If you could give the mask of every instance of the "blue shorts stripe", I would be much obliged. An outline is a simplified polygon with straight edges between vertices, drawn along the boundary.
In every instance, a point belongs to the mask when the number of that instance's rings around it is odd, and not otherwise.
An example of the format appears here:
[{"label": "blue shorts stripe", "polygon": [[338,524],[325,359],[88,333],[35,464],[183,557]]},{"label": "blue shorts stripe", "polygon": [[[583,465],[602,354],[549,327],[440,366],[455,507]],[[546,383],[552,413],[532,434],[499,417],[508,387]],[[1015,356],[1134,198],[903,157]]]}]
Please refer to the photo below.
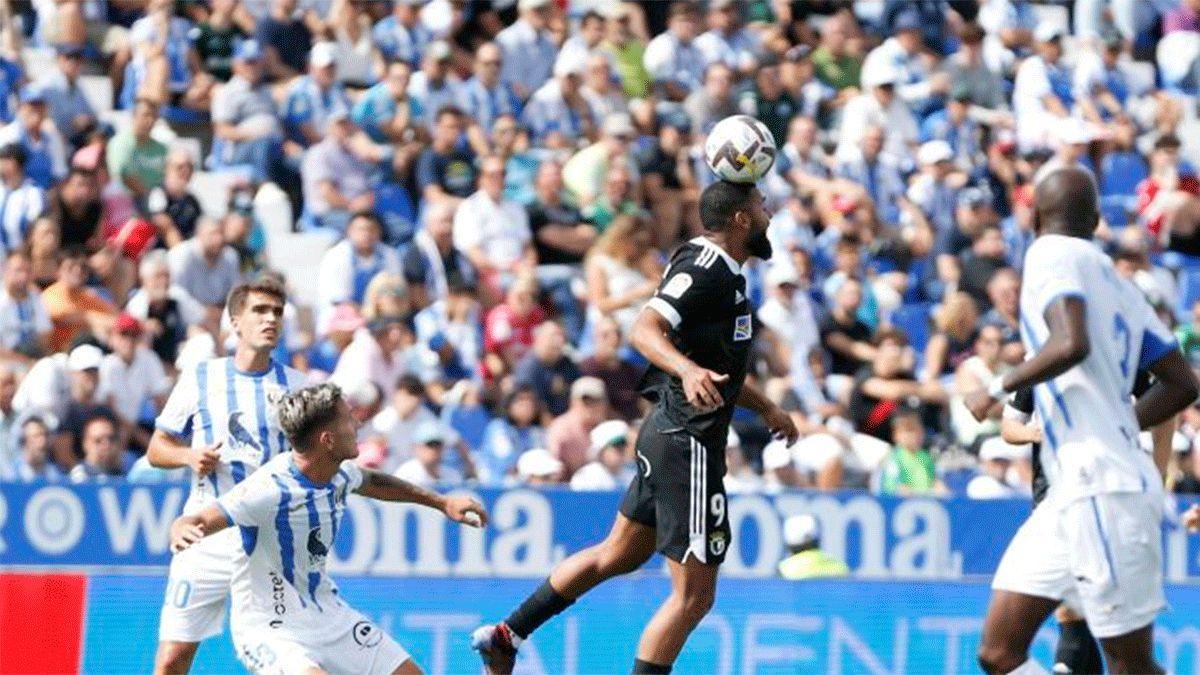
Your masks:
[{"label": "blue shorts stripe", "polygon": [[1095,496],[1092,496],[1090,500],[1097,530],[1101,539],[1104,550],[1105,556],[1113,583],[1118,584],[1115,566],[1110,544],[1103,528]]}]

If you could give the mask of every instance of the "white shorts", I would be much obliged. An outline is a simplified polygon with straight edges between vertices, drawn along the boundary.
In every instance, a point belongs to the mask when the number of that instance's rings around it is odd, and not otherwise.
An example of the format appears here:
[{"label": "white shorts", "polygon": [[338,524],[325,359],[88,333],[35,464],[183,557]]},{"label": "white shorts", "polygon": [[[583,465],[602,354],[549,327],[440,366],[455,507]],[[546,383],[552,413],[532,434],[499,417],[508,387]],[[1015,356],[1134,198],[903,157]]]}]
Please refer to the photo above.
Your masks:
[{"label": "white shorts", "polygon": [[339,620],[329,628],[330,640],[317,644],[313,641],[303,641],[267,628],[241,630],[234,628],[233,635],[234,648],[240,661],[251,673],[289,675],[316,667],[334,675],[389,675],[411,658],[404,648],[372,622],[357,612],[352,612],[351,621]]},{"label": "white shorts", "polygon": [[232,528],[203,539],[187,549],[174,555],[171,562],[167,588],[160,616],[159,641],[198,643],[222,632],[230,590],[236,547],[241,546],[237,528]]},{"label": "white shorts", "polygon": [[1084,498],[1059,506],[1044,504],[1036,508],[1014,537],[1001,560],[992,584],[994,589],[1066,601],[1085,618],[1093,634],[1099,638],[1118,637],[1151,624],[1165,606],[1161,551],[1162,496],[1156,492],[1143,493],[1113,493]]}]

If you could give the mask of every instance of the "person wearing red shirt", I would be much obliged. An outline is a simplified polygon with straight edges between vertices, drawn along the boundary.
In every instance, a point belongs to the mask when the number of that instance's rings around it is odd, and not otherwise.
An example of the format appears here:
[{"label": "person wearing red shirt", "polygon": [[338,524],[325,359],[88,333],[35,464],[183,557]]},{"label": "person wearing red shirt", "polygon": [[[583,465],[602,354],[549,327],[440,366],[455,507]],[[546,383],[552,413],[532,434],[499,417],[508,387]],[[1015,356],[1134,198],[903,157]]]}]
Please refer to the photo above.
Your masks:
[{"label": "person wearing red shirt", "polygon": [[1189,213],[1195,210],[1179,208],[1200,195],[1200,183],[1195,174],[1186,172],[1180,164],[1180,151],[1181,143],[1178,137],[1172,134],[1166,134],[1157,139],[1150,157],[1150,175],[1136,187],[1136,214],[1153,236],[1166,246],[1178,228],[1176,214]]},{"label": "person wearing red shirt", "polygon": [[505,301],[488,312],[484,321],[484,345],[485,353],[482,365],[483,375],[488,382],[492,382],[512,372],[514,366],[533,344],[534,328],[546,319],[545,311],[537,304],[538,285],[533,277],[521,277],[513,283],[506,294]]}]

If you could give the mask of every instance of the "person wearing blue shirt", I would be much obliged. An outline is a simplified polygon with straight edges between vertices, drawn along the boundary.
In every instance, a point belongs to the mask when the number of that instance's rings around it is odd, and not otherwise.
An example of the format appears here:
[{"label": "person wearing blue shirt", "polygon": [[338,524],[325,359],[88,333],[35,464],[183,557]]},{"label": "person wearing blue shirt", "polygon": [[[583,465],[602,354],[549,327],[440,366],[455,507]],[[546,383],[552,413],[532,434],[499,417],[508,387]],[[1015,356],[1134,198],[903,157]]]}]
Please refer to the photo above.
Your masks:
[{"label": "person wearing blue shirt", "polygon": [[73,146],[81,145],[85,134],[97,125],[97,115],[79,85],[79,77],[81,73],[84,51],[82,45],[58,45],[57,68],[38,80],[34,86],[38,88],[46,100],[50,115],[61,136],[70,141]]},{"label": "person wearing blue shirt", "polygon": [[473,121],[471,129],[472,142],[481,152],[487,147],[486,136],[500,115],[521,116],[522,104],[511,85],[499,79],[503,60],[503,52],[494,42],[483,43],[476,51],[474,66],[474,76],[465,83],[463,87],[465,98],[464,110]]},{"label": "person wearing blue shirt", "polygon": [[334,46],[326,42],[314,45],[309,58],[309,74],[293,81],[289,87],[283,108],[283,124],[287,139],[306,148],[320,141],[326,134],[330,113],[335,110],[349,110],[352,104],[343,87],[337,80]]},{"label": "person wearing blue shirt", "polygon": [[534,389],[529,386],[517,386],[504,401],[502,414],[487,424],[477,466],[490,483],[501,483],[507,477],[515,473],[517,461],[521,454],[529,450],[545,447],[546,439],[544,431],[539,424],[541,416],[541,405]]},{"label": "person wearing blue shirt", "polygon": [[520,19],[496,35],[496,42],[501,48],[504,56],[501,78],[512,85],[521,99],[526,99],[550,79],[558,50],[548,28],[553,9],[551,0],[518,0]]},{"label": "person wearing blue shirt", "polygon": [[435,38],[432,32],[420,22],[419,10],[426,0],[394,0],[393,5],[393,13],[379,21],[372,31],[373,42],[387,61],[402,61],[414,68],[419,66],[421,55]]},{"label": "person wearing blue shirt", "polygon": [[890,225],[898,225],[900,218],[899,200],[904,196],[906,188],[902,175],[895,161],[888,155],[882,152],[886,134],[881,127],[873,126],[865,130],[857,152],[853,154],[848,153],[837,165],[837,177],[855,182],[863,187],[874,203],[876,213],[880,220]]},{"label": "person wearing blue shirt", "polygon": [[920,139],[922,143],[934,140],[941,140],[948,143],[953,153],[954,163],[961,168],[974,174],[985,169],[986,159],[982,146],[980,125],[968,115],[971,99],[971,92],[967,85],[958,83],[952,91],[946,107],[929,115],[921,124]]},{"label": "person wearing blue shirt", "polygon": [[0,56],[0,124],[6,124],[12,121],[15,114],[15,107],[12,102],[17,96],[23,76],[20,64]]},{"label": "person wearing blue shirt", "polygon": [[47,123],[48,111],[44,94],[34,87],[28,86],[22,91],[17,119],[0,129],[0,147],[14,142],[25,149],[27,159],[25,169],[27,177],[38,187],[48,190],[67,174],[66,150],[62,139],[52,123]]},{"label": "person wearing blue shirt", "polygon": [[352,120],[376,143],[399,143],[409,140],[406,136],[423,132],[426,112],[420,102],[407,94],[412,68],[407,62],[396,60],[388,65],[384,78],[365,92],[354,106],[351,115]]}]

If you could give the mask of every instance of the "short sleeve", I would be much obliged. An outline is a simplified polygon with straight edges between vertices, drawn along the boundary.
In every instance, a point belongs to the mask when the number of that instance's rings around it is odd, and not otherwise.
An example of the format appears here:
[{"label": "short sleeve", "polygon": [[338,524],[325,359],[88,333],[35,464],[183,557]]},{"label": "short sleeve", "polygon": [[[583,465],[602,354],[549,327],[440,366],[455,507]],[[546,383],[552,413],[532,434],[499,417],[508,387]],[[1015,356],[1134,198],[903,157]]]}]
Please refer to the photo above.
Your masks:
[{"label": "short sleeve", "polygon": [[1074,245],[1068,245],[1059,238],[1041,237],[1030,246],[1024,263],[1023,294],[1027,292],[1032,300],[1032,307],[1039,317],[1053,301],[1064,296],[1085,296],[1086,280],[1081,272],[1079,249]]},{"label": "short sleeve", "polygon": [[1148,302],[1142,301],[1144,329],[1139,357],[1139,370],[1147,370],[1169,352],[1179,349],[1179,344],[1175,336],[1162,321]]},{"label": "short sleeve", "polygon": [[244,527],[255,527],[267,522],[273,515],[279,501],[278,489],[268,471],[258,471],[217,499],[217,506],[225,515],[231,524]]},{"label": "short sleeve", "polygon": [[364,475],[360,467],[352,461],[346,460],[341,465],[338,472],[346,475],[348,492],[355,492],[363,485]]},{"label": "short sleeve", "polygon": [[215,123],[234,123],[234,119],[236,112],[233,99],[233,92],[231,88],[233,85],[227,83],[217,89],[213,96],[211,108],[210,107],[212,121]]},{"label": "short sleeve", "polygon": [[[181,374],[162,411],[156,419],[155,428],[178,438],[186,438],[190,435],[194,413],[198,407],[199,401],[196,369],[185,369]],[[196,368],[205,367],[205,364],[200,364]]]},{"label": "short sleeve", "polygon": [[668,270],[653,297],[648,301],[646,306],[666,318],[673,328],[678,328],[687,317],[703,312],[706,305],[712,305],[714,287],[711,273],[707,270],[689,263],[672,265]]}]

